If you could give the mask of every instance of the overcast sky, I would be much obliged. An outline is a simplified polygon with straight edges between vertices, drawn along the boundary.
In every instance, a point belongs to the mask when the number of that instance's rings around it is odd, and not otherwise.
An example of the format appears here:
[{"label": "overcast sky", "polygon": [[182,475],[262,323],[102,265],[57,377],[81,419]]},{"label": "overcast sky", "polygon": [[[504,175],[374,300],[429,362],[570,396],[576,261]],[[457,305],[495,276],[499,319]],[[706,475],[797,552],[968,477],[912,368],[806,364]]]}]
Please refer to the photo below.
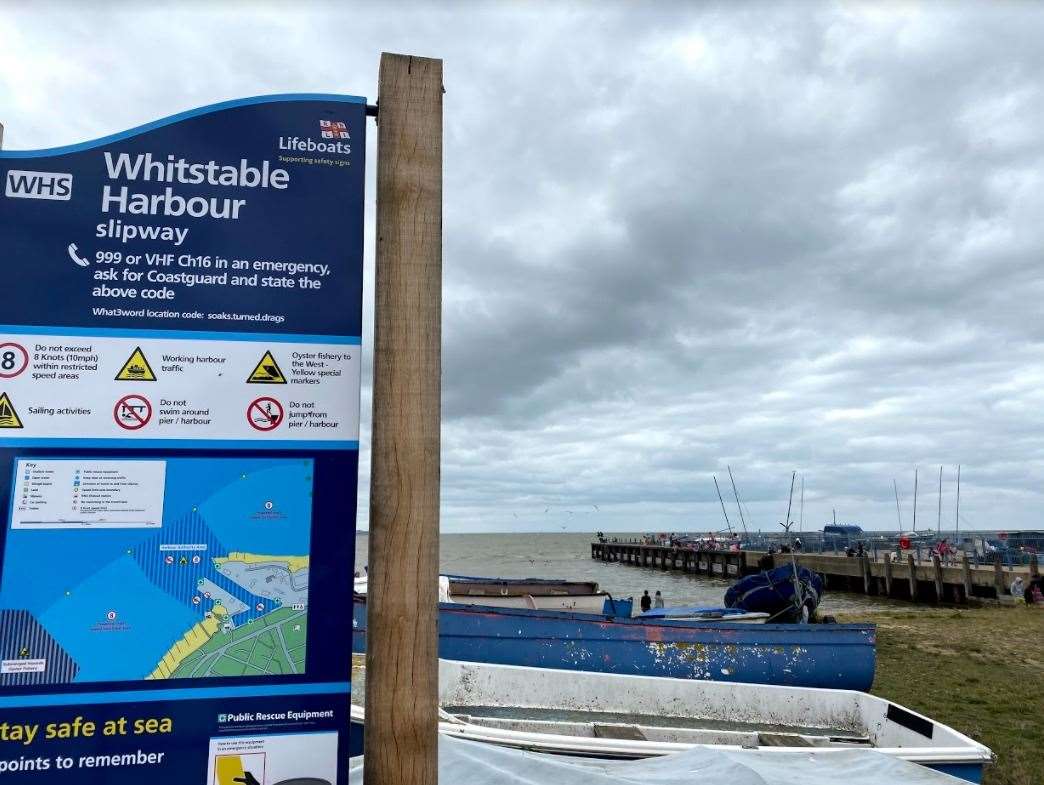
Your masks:
[{"label": "overcast sky", "polygon": [[[914,469],[920,467],[919,528],[936,523],[939,465],[943,469],[942,526],[954,527],[956,464],[961,463],[961,528],[1044,527],[1044,46],[1044,6],[1026,3],[900,5],[693,3],[246,4],[178,4],[143,13],[132,3],[14,3],[0,0],[0,113],[6,149],[46,147],[86,140],[206,103],[277,92],[343,92],[374,97],[381,50],[440,57],[445,60],[445,267],[443,531],[612,530],[706,530],[724,525],[712,478],[717,473],[733,524],[739,524],[726,466],[732,465],[750,527],[775,528],[785,516],[791,471],[805,477],[804,528],[817,530],[832,517],[879,529],[898,525],[892,478],[897,480],[905,529],[912,525]],[[360,523],[367,519],[370,357],[364,377]],[[367,239],[367,321],[372,320],[372,233]]]}]

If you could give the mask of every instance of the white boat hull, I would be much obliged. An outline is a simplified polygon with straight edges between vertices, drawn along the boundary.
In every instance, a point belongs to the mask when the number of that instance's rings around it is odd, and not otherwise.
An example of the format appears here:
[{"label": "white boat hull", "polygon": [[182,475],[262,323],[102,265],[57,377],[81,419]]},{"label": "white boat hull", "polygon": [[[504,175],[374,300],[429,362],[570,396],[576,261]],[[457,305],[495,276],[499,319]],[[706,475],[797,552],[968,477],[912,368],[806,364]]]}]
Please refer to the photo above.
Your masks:
[{"label": "white boat hull", "polygon": [[[724,749],[757,749],[791,753],[815,747],[816,754],[865,748],[972,779],[993,756],[989,749],[949,727],[883,699],[857,691],[774,686],[556,670],[440,660],[440,703],[445,709],[439,732],[460,738],[528,750],[605,758],[637,759],[680,752],[697,746]],[[362,707],[352,705],[352,722],[363,721]]]},{"label": "white boat hull", "polygon": [[544,595],[498,596],[485,595],[477,596],[460,595],[451,593],[448,601],[459,604],[509,608],[520,608],[602,614],[607,595],[603,594],[591,595]]}]

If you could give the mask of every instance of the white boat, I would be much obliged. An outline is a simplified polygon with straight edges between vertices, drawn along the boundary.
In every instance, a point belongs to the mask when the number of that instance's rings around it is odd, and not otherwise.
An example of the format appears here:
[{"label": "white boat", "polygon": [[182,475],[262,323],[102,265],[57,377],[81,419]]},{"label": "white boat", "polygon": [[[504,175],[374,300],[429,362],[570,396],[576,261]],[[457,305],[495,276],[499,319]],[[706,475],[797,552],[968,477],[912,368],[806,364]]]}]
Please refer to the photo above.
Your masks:
[{"label": "white boat", "polygon": [[[945,725],[878,697],[855,691],[716,682],[545,669],[440,660],[441,733],[463,739],[540,752],[604,758],[637,759],[670,754],[697,747],[727,750],[755,749],[794,753],[814,747],[816,754],[869,749],[976,782],[993,755],[987,747]],[[361,706],[352,706],[352,722],[363,722]]]},{"label": "white boat", "polygon": [[[598,583],[525,579],[467,578],[441,575],[439,579],[439,601],[465,605],[577,612],[581,613],[602,614],[612,599],[608,592],[598,590]],[[355,577],[354,590],[356,594],[368,594],[368,576]],[[633,605],[629,600],[619,601],[620,615],[629,616]]]}]

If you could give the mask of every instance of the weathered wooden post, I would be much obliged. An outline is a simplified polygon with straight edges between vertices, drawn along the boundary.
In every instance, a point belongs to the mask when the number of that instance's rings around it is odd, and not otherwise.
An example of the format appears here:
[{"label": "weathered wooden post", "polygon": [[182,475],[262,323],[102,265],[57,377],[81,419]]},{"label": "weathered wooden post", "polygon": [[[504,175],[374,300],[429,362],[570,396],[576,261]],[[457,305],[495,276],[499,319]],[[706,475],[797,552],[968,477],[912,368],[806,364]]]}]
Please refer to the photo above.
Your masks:
[{"label": "weathered wooden post", "polygon": [[916,601],[917,597],[917,578],[915,560],[913,555],[909,554],[907,556],[907,561],[909,572],[908,580],[909,584],[909,592],[911,601]]},{"label": "weathered wooden post", "polygon": [[865,552],[861,558],[861,566],[863,578],[863,583],[864,593],[868,595],[871,594],[871,575],[868,555]]},{"label": "weathered wooden post", "polygon": [[438,778],[437,742],[438,702],[438,630],[437,626],[440,475],[442,221],[442,60],[384,53],[381,58],[378,95],[377,212],[373,405],[370,513],[365,758],[365,785],[436,785]]},{"label": "weathered wooden post", "polygon": [[932,554],[933,573],[935,588],[937,602],[942,602],[944,599],[944,586],[943,575],[940,557],[936,554]]},{"label": "weathered wooden post", "polygon": [[884,555],[884,574],[885,592],[886,596],[891,597],[892,593],[892,554],[887,552]]},{"label": "weathered wooden post", "polygon": [[965,601],[969,601],[974,595],[971,566],[969,560],[968,554],[966,552],[962,554],[962,575],[965,597]]},{"label": "weathered wooden post", "polygon": [[[1039,577],[1039,566],[1037,554],[1031,554],[1029,561],[1029,572],[1031,580]],[[0,129],[0,141],[2,141],[2,129]]]},{"label": "weathered wooden post", "polygon": [[1006,590],[1004,580],[1002,562],[1000,554],[994,554],[993,558],[994,574],[994,585],[998,600],[1004,595]]}]

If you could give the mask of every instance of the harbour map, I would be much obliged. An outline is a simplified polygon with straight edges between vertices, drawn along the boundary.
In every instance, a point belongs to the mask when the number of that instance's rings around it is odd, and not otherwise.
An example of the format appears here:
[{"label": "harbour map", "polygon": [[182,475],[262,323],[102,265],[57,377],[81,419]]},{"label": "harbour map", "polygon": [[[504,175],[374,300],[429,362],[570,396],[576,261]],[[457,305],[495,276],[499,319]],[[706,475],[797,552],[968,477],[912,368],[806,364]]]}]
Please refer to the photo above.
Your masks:
[{"label": "harbour map", "polygon": [[[6,538],[0,587],[0,686],[156,679],[304,674],[306,659],[313,461],[300,459],[194,458],[137,459],[19,459],[15,466],[11,522]],[[143,493],[144,486],[155,488],[159,476],[162,498]]]}]

